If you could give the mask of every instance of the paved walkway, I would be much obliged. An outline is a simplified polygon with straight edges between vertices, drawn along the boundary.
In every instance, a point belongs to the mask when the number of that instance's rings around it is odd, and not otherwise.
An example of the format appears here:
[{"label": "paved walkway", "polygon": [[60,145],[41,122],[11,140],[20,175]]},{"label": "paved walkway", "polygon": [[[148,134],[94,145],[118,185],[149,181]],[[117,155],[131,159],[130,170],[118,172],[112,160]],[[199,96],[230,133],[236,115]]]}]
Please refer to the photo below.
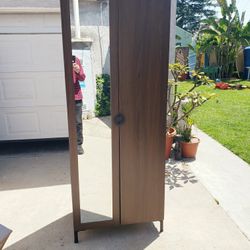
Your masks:
[{"label": "paved walkway", "polygon": [[220,205],[248,238],[250,241],[250,165],[241,159],[216,141],[196,128],[195,133],[201,140],[196,161],[189,163],[193,172],[194,172],[213,197],[218,201]]},{"label": "paved walkway", "polygon": [[[163,250],[209,250],[213,249],[222,250],[250,250],[250,243],[220,205],[218,205],[198,177],[191,170],[189,164],[170,162],[166,165],[166,183],[164,232],[159,234],[159,222],[125,226],[110,229],[92,230],[79,233],[80,244],[73,244],[73,238],[71,198],[69,166],[69,157],[67,149],[63,143],[54,144],[37,146],[6,149],[0,151],[0,222],[14,231],[6,243],[6,250],[24,250],[29,249],[40,250],[69,250],[73,249],[104,250],[140,250],[144,249]],[[85,215],[86,219],[98,218],[106,214],[106,210],[98,208],[96,202],[99,195],[105,196],[109,188],[103,184],[103,175],[99,172],[94,176],[90,165],[90,169],[86,168],[85,177],[95,178],[96,182],[99,187],[85,198],[95,202],[89,203]],[[108,125],[104,130],[104,123],[96,120],[85,122],[87,134],[85,149],[90,149],[108,139]],[[101,160],[105,157],[106,150],[99,150],[97,159]],[[93,122],[98,132],[92,133]],[[200,166],[191,166],[196,171]],[[101,166],[98,171],[105,171]],[[98,189],[101,189],[101,193],[97,193]],[[92,162],[93,157],[89,156]],[[108,207],[108,203],[103,204]]]}]

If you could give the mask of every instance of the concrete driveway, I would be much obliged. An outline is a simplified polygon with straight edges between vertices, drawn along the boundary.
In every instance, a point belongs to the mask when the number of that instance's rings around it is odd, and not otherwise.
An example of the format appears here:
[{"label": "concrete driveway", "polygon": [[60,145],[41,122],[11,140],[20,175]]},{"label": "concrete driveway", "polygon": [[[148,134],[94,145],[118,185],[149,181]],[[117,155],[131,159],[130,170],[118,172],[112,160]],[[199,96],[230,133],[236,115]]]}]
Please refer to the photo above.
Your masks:
[{"label": "concrete driveway", "polygon": [[[56,249],[65,250],[77,249],[104,250],[126,250],[158,249],[179,250],[209,250],[214,249],[225,250],[250,250],[250,244],[248,240],[202,184],[185,163],[170,162],[166,164],[166,183],[164,232],[159,234],[159,222],[125,226],[110,229],[92,230],[79,233],[79,244],[73,244],[73,237],[71,197],[69,163],[69,156],[66,142],[62,142],[28,144],[1,146],[0,151],[0,223],[14,230],[4,248],[8,250],[52,250]],[[107,159],[107,147],[110,134],[108,122],[96,119],[85,122],[85,156],[94,159],[88,151],[94,144],[103,145],[102,149],[98,149],[98,162]],[[83,193],[83,197],[97,201],[101,194],[109,201],[97,208],[96,201],[86,205],[84,214],[86,219],[97,218],[101,216],[108,216],[110,203],[110,186],[105,184],[104,177],[111,171],[99,166],[98,173],[94,177],[97,185],[96,190],[87,196],[89,192]],[[93,176],[93,168],[85,168],[85,176]],[[84,161],[83,157],[80,161]]]}]

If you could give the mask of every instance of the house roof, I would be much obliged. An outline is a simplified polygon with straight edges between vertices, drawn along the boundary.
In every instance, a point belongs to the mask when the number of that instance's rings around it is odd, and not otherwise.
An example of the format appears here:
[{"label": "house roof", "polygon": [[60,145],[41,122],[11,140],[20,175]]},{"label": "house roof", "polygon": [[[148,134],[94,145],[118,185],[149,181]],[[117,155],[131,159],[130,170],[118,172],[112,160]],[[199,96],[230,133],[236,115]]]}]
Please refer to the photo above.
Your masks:
[{"label": "house roof", "polygon": [[191,36],[192,37],[193,36],[192,33],[189,32],[178,26],[176,26],[176,29],[177,31],[182,33],[186,35],[187,36]]}]

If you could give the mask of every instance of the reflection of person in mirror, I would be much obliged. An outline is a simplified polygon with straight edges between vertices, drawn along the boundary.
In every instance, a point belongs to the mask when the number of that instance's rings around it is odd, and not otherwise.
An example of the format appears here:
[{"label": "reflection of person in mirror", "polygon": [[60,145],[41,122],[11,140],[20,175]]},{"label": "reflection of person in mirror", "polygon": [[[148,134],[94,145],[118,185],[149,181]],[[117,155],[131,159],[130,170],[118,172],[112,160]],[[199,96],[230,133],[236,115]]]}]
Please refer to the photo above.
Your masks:
[{"label": "reflection of person in mirror", "polygon": [[83,141],[83,137],[82,128],[83,130],[82,121],[82,102],[83,96],[79,81],[84,81],[86,77],[84,73],[83,68],[81,64],[79,59],[75,56],[72,56],[72,60],[73,78],[74,87],[75,101],[75,107],[76,119],[77,139],[77,146],[78,154],[83,154],[84,152],[83,148],[82,147]]}]

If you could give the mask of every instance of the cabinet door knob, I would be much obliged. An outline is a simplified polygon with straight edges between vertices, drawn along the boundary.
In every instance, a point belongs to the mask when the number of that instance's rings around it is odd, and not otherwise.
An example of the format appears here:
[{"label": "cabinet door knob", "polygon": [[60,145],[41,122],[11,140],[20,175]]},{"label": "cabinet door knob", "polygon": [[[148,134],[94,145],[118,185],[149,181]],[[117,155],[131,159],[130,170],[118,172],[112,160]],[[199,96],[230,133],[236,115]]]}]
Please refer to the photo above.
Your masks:
[{"label": "cabinet door knob", "polygon": [[115,124],[119,126],[123,124],[125,122],[125,118],[123,114],[119,113],[114,117],[114,120]]}]

